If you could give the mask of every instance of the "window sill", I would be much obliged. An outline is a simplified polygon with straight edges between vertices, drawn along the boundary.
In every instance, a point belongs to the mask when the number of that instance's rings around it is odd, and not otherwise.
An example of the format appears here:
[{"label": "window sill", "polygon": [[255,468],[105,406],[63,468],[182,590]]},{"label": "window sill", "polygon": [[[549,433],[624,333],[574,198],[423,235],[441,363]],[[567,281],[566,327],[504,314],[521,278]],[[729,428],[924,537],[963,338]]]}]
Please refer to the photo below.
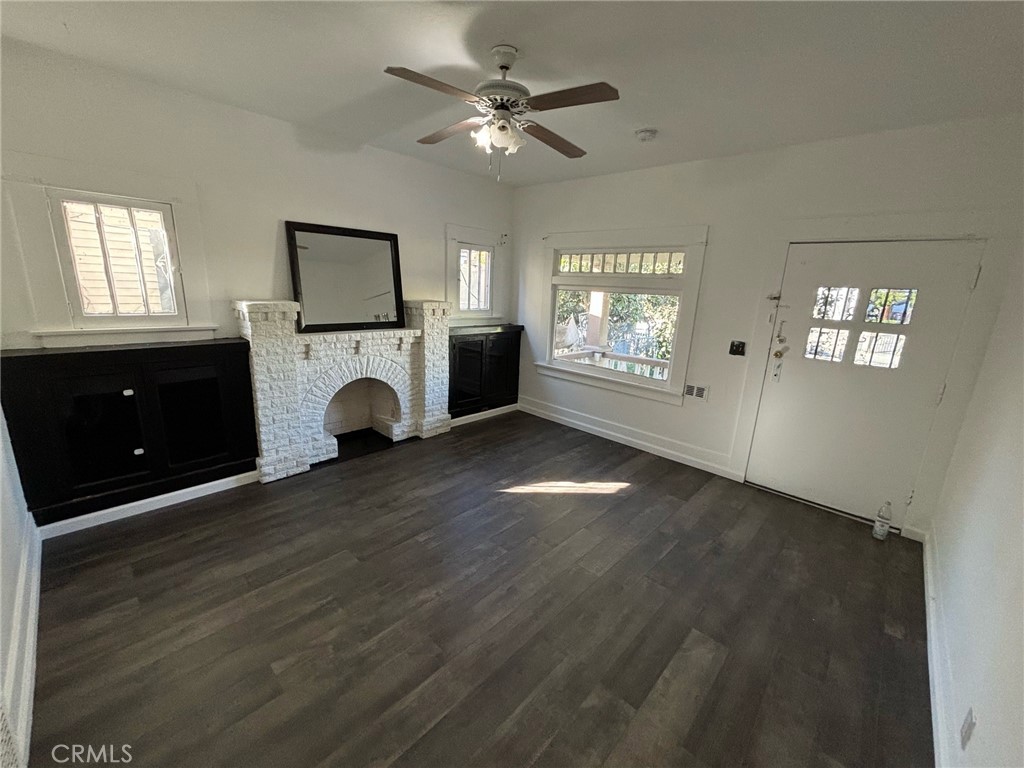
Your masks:
[{"label": "window sill", "polygon": [[468,314],[464,315],[454,315],[450,316],[449,325],[452,327],[473,326],[492,325],[499,325],[504,323],[503,317],[494,315],[475,315]]},{"label": "window sill", "polygon": [[33,336],[40,340],[43,348],[96,345],[114,345],[120,343],[130,343],[134,344],[152,342],[205,340],[212,339],[218,326],[213,324],[199,324],[188,326],[162,326],[61,329],[38,329],[31,332]]},{"label": "window sill", "polygon": [[674,405],[682,405],[683,399],[683,391],[668,388],[649,385],[591,372],[573,370],[561,365],[544,362],[536,362],[535,365],[538,373],[543,375],[592,386]]}]

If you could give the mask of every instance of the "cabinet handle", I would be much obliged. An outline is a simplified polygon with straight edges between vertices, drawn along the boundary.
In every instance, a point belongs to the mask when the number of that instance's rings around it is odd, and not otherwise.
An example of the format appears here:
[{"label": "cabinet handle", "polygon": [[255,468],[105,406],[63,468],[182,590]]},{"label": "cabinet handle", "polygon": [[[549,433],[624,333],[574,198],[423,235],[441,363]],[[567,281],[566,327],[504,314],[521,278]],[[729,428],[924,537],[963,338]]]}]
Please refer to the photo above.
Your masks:
[{"label": "cabinet handle", "polygon": [[134,390],[132,389],[125,389],[122,394],[126,397],[129,397],[134,395]]},{"label": "cabinet handle", "polygon": [[145,451],[144,448],[135,448],[133,452],[135,456],[142,455],[146,452]]}]

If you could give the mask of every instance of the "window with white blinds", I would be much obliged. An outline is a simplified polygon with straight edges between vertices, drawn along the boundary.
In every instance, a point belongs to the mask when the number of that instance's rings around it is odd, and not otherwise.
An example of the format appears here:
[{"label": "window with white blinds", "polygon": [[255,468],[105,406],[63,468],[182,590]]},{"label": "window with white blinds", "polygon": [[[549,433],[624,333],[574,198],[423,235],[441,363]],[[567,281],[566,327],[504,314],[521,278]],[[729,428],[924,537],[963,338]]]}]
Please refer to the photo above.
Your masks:
[{"label": "window with white blinds", "polygon": [[184,318],[180,281],[176,269],[176,245],[170,204],[63,190],[50,190],[50,207],[70,304],[81,325],[179,324]]}]

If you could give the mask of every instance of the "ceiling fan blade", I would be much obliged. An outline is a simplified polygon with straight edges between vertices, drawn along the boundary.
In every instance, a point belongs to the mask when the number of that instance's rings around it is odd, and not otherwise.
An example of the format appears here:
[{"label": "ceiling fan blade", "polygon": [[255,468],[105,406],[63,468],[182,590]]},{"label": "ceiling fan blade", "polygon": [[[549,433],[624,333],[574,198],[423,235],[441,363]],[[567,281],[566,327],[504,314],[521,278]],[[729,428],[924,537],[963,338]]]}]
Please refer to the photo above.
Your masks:
[{"label": "ceiling fan blade", "polygon": [[487,118],[481,116],[479,117],[472,117],[449,126],[424,137],[419,139],[417,143],[426,144],[435,144],[443,140],[462,132],[468,131],[477,127]]},{"label": "ceiling fan blade", "polygon": [[387,67],[384,72],[413,83],[418,84],[455,97],[474,105],[478,100],[477,96],[459,88],[406,68],[400,67]]},{"label": "ceiling fan blade", "polygon": [[529,109],[533,111],[542,111],[572,106],[618,100],[620,95],[616,89],[604,81],[587,85],[547,93],[529,97],[526,101]]},{"label": "ceiling fan blade", "polygon": [[555,133],[534,122],[528,122],[524,123],[520,123],[519,127],[526,133],[544,143],[569,158],[578,158],[583,156],[587,153],[582,149],[574,145],[567,140]]}]

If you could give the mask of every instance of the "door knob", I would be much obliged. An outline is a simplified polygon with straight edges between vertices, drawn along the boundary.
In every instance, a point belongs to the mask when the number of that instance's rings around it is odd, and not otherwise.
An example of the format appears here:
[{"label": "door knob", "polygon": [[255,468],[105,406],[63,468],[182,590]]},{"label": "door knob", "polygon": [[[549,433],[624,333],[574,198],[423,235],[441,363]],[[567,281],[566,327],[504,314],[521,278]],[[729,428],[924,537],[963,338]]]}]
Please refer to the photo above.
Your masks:
[{"label": "door knob", "polygon": [[773,353],[773,357],[777,359],[781,359],[782,358],[784,354],[783,350],[777,350]]}]

